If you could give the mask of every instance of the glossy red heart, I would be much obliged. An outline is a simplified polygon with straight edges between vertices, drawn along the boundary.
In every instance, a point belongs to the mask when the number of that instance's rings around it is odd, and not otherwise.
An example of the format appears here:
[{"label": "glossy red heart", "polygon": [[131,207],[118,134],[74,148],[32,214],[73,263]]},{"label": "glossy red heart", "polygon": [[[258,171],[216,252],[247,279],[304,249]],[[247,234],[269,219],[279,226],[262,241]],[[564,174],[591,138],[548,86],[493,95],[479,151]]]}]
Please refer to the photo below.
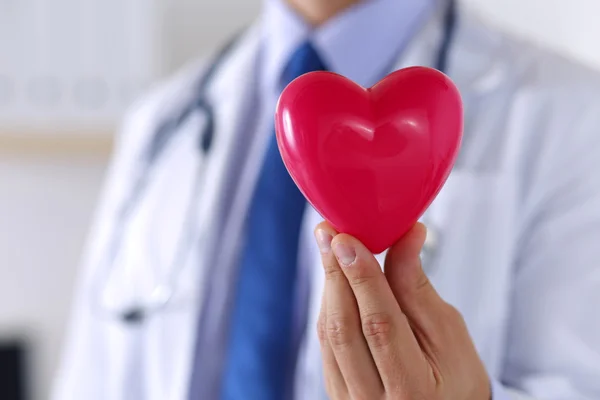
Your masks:
[{"label": "glossy red heart", "polygon": [[392,73],[371,88],[365,89],[346,78],[330,72],[315,72],[303,75],[290,83],[282,93],[278,103],[275,117],[278,145],[285,164],[294,181],[310,203],[337,231],[350,234],[358,238],[374,253],[379,253],[390,247],[409,230],[429,206],[444,184],[454,164],[461,143],[463,126],[463,110],[459,92],[450,79],[439,71],[424,67],[411,67]]}]

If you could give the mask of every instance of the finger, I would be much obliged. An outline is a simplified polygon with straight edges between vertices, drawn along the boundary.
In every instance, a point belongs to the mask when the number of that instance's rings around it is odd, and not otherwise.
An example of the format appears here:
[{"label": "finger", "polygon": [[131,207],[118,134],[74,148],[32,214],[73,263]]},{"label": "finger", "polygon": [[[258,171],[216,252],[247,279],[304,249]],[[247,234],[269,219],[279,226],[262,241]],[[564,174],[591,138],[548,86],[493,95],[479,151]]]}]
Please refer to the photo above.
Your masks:
[{"label": "finger", "polygon": [[427,234],[425,226],[418,222],[406,235],[390,248],[386,256],[384,271],[393,292],[400,306],[409,319],[419,320],[423,317],[432,317],[429,312],[437,310],[443,301],[434,288],[422,268],[420,254]]},{"label": "finger", "polygon": [[[484,376],[478,378],[471,372],[473,382],[488,382],[485,371],[461,314],[453,307],[444,301],[434,288],[422,268],[420,255],[427,233],[424,225],[418,223],[387,252],[385,263],[385,272],[393,292],[409,320],[423,352],[427,355],[428,361],[435,378],[439,382],[442,376],[454,374],[459,369],[472,367],[474,361],[480,364],[470,371],[484,371]],[[488,386],[484,386],[484,393]]]},{"label": "finger", "polygon": [[454,325],[456,321],[456,311],[441,298],[422,269],[420,257],[420,252],[426,237],[426,227],[418,222],[410,231],[389,250],[386,257],[384,270],[391,288],[400,306],[408,318],[416,333],[420,344],[424,351],[430,354],[437,354],[451,335],[451,328],[448,324]]},{"label": "finger", "polygon": [[334,354],[327,337],[327,322],[326,313],[327,307],[326,298],[327,298],[325,289],[323,293],[320,313],[317,327],[322,357],[325,383],[326,390],[330,398],[335,399],[343,399],[348,398],[348,391],[343,377],[336,360]]},{"label": "finger", "polygon": [[332,248],[356,298],[360,314],[362,331],[379,372],[386,391],[390,392],[395,390],[406,380],[408,368],[417,373],[425,371],[426,363],[417,341],[406,318],[398,304],[389,286],[378,262],[369,250],[358,240],[348,235],[339,234],[335,237],[332,244]]},{"label": "finger", "polygon": [[[326,291],[324,287],[317,329],[322,357],[326,390],[331,399],[345,399],[349,397],[347,387],[336,360],[327,336],[327,300]],[[338,233],[326,226],[324,226],[320,229],[315,230],[315,236],[320,250],[323,263],[326,263],[330,247],[331,239]]]},{"label": "finger", "polygon": [[[360,318],[355,298],[349,285],[331,249],[331,243],[327,246],[320,245],[326,277],[325,287],[326,295],[326,324],[327,338],[347,387],[350,398],[379,398],[384,392],[382,383],[366,342],[361,330]],[[331,227],[324,223],[317,226],[317,237],[324,235],[318,231],[331,232]]]}]

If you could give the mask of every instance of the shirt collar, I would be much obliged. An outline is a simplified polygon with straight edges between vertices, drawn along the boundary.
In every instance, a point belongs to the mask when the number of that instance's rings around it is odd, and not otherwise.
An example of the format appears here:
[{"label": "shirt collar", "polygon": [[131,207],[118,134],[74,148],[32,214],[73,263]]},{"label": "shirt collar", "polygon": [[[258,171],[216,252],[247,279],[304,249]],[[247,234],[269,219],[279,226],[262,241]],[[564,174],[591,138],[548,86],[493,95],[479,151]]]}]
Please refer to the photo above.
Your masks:
[{"label": "shirt collar", "polygon": [[425,19],[435,4],[436,0],[364,0],[349,8],[317,28],[310,26],[282,0],[265,0],[263,13],[264,45],[262,79],[267,88],[278,91],[282,89],[277,87],[283,70],[296,48],[306,40],[310,40],[330,70],[345,76],[365,87],[370,87],[390,71],[393,63],[416,30]]}]

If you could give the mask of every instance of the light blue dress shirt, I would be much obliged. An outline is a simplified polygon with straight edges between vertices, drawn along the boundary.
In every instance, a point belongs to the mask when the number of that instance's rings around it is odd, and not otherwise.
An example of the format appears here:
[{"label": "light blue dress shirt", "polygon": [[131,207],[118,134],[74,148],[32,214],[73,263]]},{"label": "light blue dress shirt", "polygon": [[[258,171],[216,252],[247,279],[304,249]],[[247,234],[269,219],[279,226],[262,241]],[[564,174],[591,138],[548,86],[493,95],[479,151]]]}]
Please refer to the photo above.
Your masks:
[{"label": "light blue dress shirt", "polygon": [[281,89],[278,84],[284,68],[295,49],[309,38],[331,71],[341,74],[363,86],[371,86],[388,73],[404,47],[433,8],[436,0],[365,0],[345,10],[316,28],[312,27],[293,11],[284,0],[265,0],[263,18],[264,49],[262,74],[261,78],[263,94],[270,97],[278,97]]}]

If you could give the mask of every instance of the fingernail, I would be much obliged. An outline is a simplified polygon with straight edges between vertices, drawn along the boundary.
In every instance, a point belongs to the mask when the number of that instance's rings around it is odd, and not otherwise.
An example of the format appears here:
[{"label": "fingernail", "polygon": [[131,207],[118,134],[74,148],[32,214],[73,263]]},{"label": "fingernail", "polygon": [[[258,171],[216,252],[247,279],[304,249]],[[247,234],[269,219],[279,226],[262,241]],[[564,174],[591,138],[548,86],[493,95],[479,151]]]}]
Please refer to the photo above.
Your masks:
[{"label": "fingernail", "polygon": [[346,244],[341,243],[337,243],[334,247],[334,253],[338,259],[339,262],[344,266],[349,266],[355,261],[356,257],[356,253],[353,247]]},{"label": "fingernail", "polygon": [[318,229],[315,234],[315,235],[320,252],[324,254],[330,251],[331,249],[331,242],[333,238],[332,235],[331,235],[322,229]]}]

